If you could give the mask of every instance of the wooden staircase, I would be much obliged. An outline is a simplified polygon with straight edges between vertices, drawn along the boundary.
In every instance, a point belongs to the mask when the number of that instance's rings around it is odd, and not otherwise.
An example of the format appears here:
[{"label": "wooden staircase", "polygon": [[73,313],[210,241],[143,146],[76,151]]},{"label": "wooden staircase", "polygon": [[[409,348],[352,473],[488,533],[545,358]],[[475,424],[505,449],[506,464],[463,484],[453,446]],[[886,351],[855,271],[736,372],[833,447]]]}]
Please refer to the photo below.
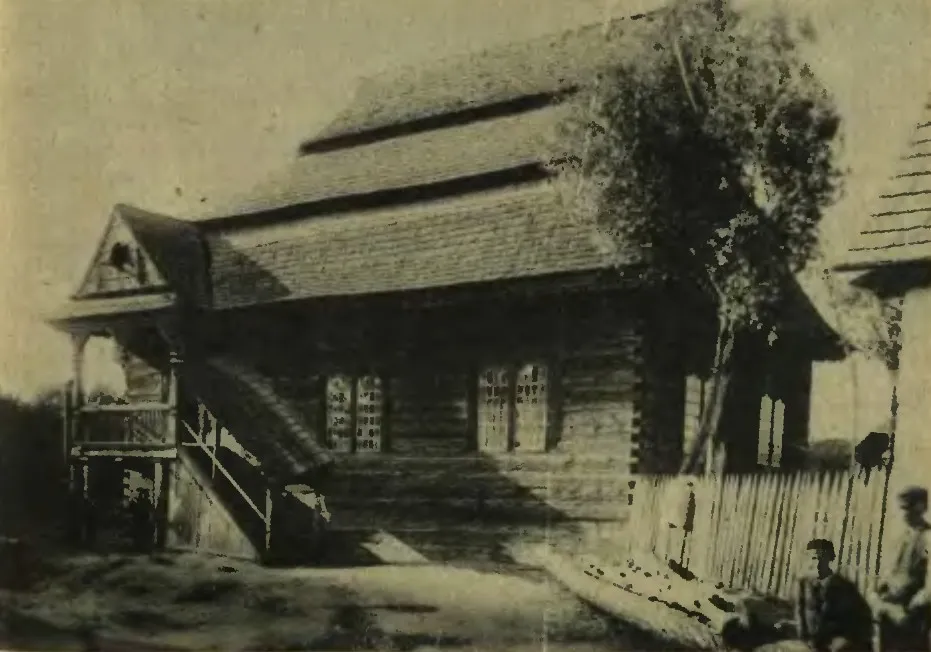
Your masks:
[{"label": "wooden staircase", "polygon": [[[257,373],[229,360],[209,359],[186,364],[182,372],[182,398],[179,459],[209,483],[215,498],[255,549],[263,563],[312,563],[318,556],[326,524],[319,510],[305,504],[294,494],[293,485],[309,485],[319,494],[332,462],[328,453],[316,444],[314,434],[290,407],[276,395],[270,383]],[[236,451],[228,445],[224,430],[231,434],[254,458]]]}]

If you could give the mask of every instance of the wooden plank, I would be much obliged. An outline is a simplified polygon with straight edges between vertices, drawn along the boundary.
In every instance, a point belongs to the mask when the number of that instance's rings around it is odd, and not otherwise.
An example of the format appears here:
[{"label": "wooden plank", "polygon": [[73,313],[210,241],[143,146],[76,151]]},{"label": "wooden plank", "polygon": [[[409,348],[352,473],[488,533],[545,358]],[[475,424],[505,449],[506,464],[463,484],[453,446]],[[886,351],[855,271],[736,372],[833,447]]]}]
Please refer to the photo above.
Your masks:
[{"label": "wooden plank", "polygon": [[388,529],[406,524],[452,523],[472,521],[510,521],[531,526],[546,527],[548,523],[583,521],[619,522],[625,519],[627,507],[586,501],[542,501],[530,499],[502,499],[492,498],[480,501],[469,499],[439,499],[405,497],[397,499],[344,500],[329,494],[326,498],[327,507],[333,516],[333,523],[340,523],[344,528],[349,524],[369,524]]},{"label": "wooden plank", "polygon": [[769,565],[771,552],[774,544],[773,540],[777,517],[775,508],[776,504],[776,493],[778,489],[778,476],[772,475],[763,476],[763,481],[761,489],[762,497],[762,508],[761,517],[757,531],[756,544],[754,552],[755,561],[751,569],[751,587],[757,591],[765,591],[765,574]]},{"label": "wooden plank", "polygon": [[625,478],[630,476],[625,466],[629,459],[624,453],[572,453],[561,451],[555,451],[544,454],[525,454],[511,453],[495,454],[471,453],[433,456],[401,454],[384,454],[376,456],[360,456],[349,454],[336,455],[335,459],[342,473],[396,472],[426,474],[441,472],[469,472],[495,470],[505,473],[523,471],[568,473],[575,472],[591,473],[620,472]]},{"label": "wooden plank", "polygon": [[455,371],[438,372],[431,369],[394,374],[389,380],[391,412],[390,419],[392,450],[397,451],[396,442],[409,438],[418,441],[425,439],[456,439],[460,451],[474,446],[474,442],[469,441],[469,436],[473,431],[470,427],[470,403],[468,397],[470,387],[477,390],[477,380],[463,372]]},{"label": "wooden plank", "polygon": [[172,446],[155,446],[147,447],[138,445],[131,447],[125,446],[121,447],[110,444],[106,449],[87,448],[83,446],[76,446],[71,449],[71,459],[98,458],[121,458],[125,457],[138,458],[169,459],[176,458],[178,449]]},{"label": "wooden plank", "polygon": [[782,571],[786,567],[794,533],[794,524],[798,501],[798,485],[800,475],[796,473],[787,477],[781,503],[781,522],[779,536],[775,549],[768,589],[773,595],[782,596],[784,588],[784,575]]},{"label": "wooden plank", "polygon": [[170,412],[173,406],[169,403],[144,401],[125,404],[111,403],[113,404],[105,404],[89,403],[84,405],[80,408],[80,412],[85,413],[118,413],[149,412],[153,411],[162,412]]},{"label": "wooden plank", "polygon": [[[641,574],[623,573],[623,579],[615,569],[603,570],[589,563],[589,568],[580,567],[572,560],[543,547],[536,547],[527,554],[547,571],[554,579],[583,600],[601,610],[647,631],[662,631],[672,645],[690,649],[717,649],[720,645],[719,637],[715,635],[713,628],[702,624],[698,620],[671,607],[671,600],[680,604],[692,605],[693,600],[667,596],[658,596],[657,582]],[[675,593],[681,595],[686,587],[676,582]]]}]

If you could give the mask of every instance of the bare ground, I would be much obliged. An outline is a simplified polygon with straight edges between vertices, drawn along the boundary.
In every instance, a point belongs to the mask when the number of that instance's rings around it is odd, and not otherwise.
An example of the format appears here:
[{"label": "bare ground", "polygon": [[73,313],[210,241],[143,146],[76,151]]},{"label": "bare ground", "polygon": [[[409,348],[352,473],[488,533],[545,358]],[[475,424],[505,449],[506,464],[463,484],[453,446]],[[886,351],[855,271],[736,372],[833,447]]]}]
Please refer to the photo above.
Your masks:
[{"label": "bare ground", "polygon": [[472,649],[529,651],[543,649],[544,631],[549,652],[666,649],[660,641],[606,621],[552,584],[541,579],[473,569],[422,565],[318,569],[269,569],[246,562],[208,556],[163,554],[150,557],[119,555],[60,556],[45,564],[29,587],[0,591],[0,645],[10,649],[78,650],[389,650]]}]

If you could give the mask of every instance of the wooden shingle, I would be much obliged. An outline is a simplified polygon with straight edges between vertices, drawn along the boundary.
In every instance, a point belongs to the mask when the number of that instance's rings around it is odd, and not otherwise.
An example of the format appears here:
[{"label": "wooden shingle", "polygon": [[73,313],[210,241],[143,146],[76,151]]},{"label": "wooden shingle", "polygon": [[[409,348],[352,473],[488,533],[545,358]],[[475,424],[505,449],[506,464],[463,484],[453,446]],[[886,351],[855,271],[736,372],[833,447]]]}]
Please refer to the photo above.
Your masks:
[{"label": "wooden shingle", "polygon": [[858,235],[840,269],[863,269],[891,263],[903,263],[931,259],[931,100],[925,107],[922,119],[916,127],[905,151],[899,160],[885,189],[876,202],[868,224]]},{"label": "wooden shingle", "polygon": [[293,220],[264,228],[207,234],[213,256],[212,274],[215,309],[222,309],[283,300],[367,294],[433,288],[571,272],[604,269],[613,265],[639,262],[640,251],[621,252],[620,257],[601,248],[596,228],[572,219],[550,182],[544,181],[434,201],[333,216]]}]

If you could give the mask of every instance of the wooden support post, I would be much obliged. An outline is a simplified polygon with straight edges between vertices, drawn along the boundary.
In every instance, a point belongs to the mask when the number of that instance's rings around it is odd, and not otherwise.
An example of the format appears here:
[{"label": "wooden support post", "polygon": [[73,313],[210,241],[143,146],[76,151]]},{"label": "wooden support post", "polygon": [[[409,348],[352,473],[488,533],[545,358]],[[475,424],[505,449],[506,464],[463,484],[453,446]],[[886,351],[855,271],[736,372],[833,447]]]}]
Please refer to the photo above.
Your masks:
[{"label": "wooden support post", "polygon": [[180,387],[180,373],[184,357],[184,349],[179,327],[173,317],[159,323],[157,327],[168,347],[169,365],[168,384],[166,402],[169,406],[166,423],[166,440],[178,447],[180,432],[179,424],[180,416],[179,403]]},{"label": "wooden support post", "polygon": [[73,377],[70,383],[70,401],[66,402],[66,408],[70,413],[70,418],[65,419],[68,430],[67,439],[68,453],[70,456],[70,448],[75,439],[83,439],[87,436],[82,431],[83,424],[81,422],[80,410],[84,404],[84,361],[86,345],[89,339],[89,334],[82,332],[71,333],[72,353],[72,371]]},{"label": "wooden support post", "polygon": [[63,429],[62,434],[63,460],[65,465],[69,466],[70,453],[73,437],[72,421],[73,417],[72,394],[72,381],[70,380],[64,384],[62,394],[62,419]]},{"label": "wooden support post", "polygon": [[271,487],[266,487],[265,523],[265,551],[267,554],[270,550],[271,536],[272,500],[272,494]]},{"label": "wooden support post", "polygon": [[161,495],[163,488],[163,462],[154,462],[154,468],[153,491],[152,497],[153,519],[154,526],[153,529],[153,545],[158,548],[161,537],[162,526],[161,513]]},{"label": "wooden support post", "polygon": [[68,529],[68,541],[72,544],[79,543],[81,538],[81,530],[83,526],[81,510],[76,509],[77,501],[77,482],[75,465],[68,459],[68,484],[67,503],[69,508],[66,515],[66,522]]},{"label": "wooden support post", "polygon": [[95,508],[90,503],[89,480],[89,464],[85,461],[82,466],[82,492],[80,532],[79,539],[81,543],[91,543],[91,534],[89,531],[89,520],[96,518],[96,514],[91,515],[91,511]]}]

